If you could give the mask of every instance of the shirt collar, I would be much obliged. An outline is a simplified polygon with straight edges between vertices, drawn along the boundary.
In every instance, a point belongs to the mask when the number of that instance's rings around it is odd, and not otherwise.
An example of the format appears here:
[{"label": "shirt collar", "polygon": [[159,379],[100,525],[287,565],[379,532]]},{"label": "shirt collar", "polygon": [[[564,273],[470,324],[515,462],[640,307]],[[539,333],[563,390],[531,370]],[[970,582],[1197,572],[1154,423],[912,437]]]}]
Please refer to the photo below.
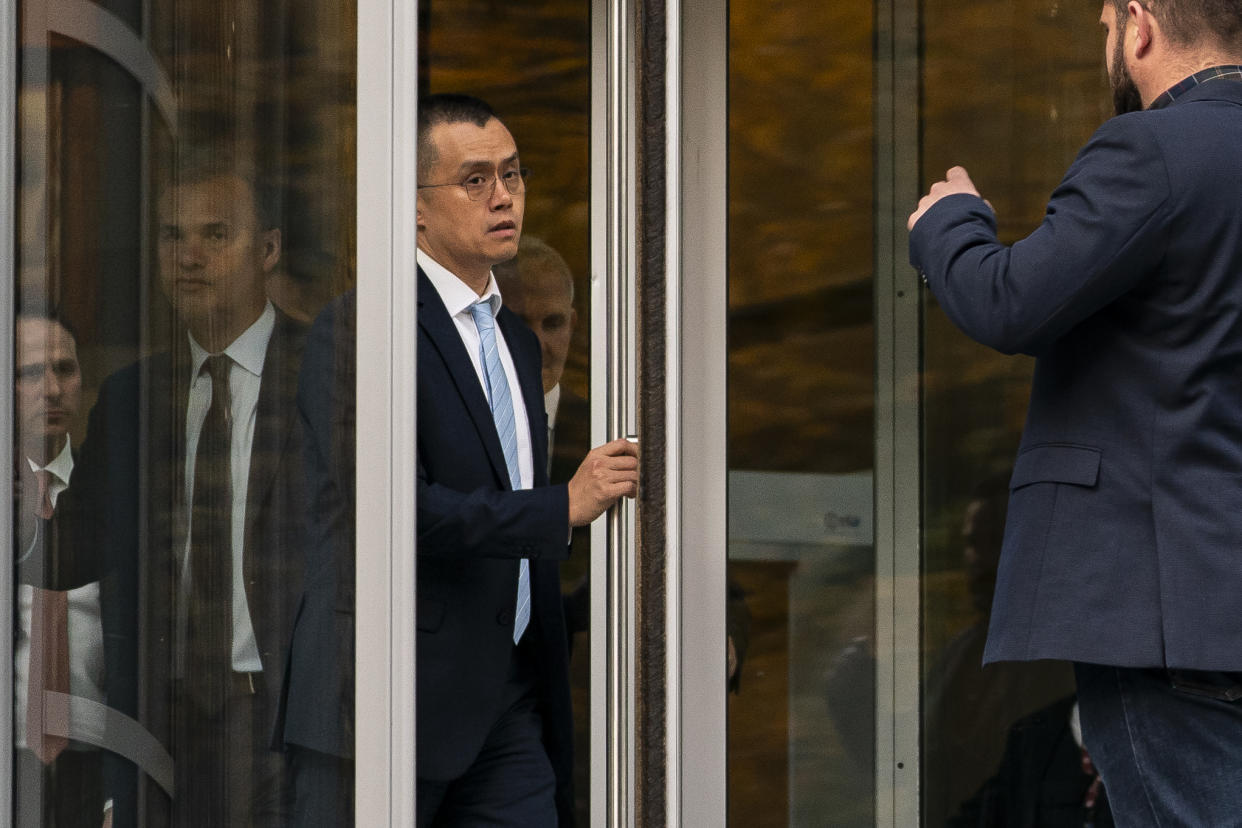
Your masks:
[{"label": "shirt collar", "polygon": [[66,444],[60,453],[50,462],[45,466],[40,466],[34,461],[27,457],[27,461],[32,471],[37,472],[43,470],[50,472],[62,485],[67,487],[74,467],[74,462],[71,449],[71,437],[66,434]]},{"label": "shirt collar", "polygon": [[418,263],[435,288],[451,317],[467,311],[473,305],[481,301],[488,301],[492,306],[493,315],[497,314],[502,304],[502,298],[494,276],[489,272],[488,283],[483,295],[479,296],[459,278],[445,267],[441,265],[422,249],[417,249],[416,254]]},{"label": "shirt collar", "polygon": [[[269,300],[260,317],[228,346],[222,351],[238,365],[255,376],[261,376],[268,345],[275,326],[275,308]],[[191,352],[191,377],[197,377],[209,354],[187,331]]]},{"label": "shirt collar", "polygon": [[1207,81],[1218,79],[1242,80],[1242,66],[1236,65],[1220,65],[1201,70],[1195,73],[1171,87],[1156,98],[1148,108],[1150,110],[1160,109],[1169,105],[1186,92],[1195,87]]},{"label": "shirt collar", "polygon": [[561,388],[559,383],[545,394],[545,409],[550,427],[554,427],[561,397]]}]

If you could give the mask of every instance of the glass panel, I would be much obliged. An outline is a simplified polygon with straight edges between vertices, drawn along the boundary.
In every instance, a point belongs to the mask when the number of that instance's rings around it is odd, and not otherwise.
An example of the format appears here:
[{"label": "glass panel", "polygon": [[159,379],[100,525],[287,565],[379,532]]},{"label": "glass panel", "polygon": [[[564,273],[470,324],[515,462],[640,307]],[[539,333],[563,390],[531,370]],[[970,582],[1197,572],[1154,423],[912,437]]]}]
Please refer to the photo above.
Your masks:
[{"label": "glass panel", "polygon": [[[464,0],[420,2],[420,89],[424,94],[463,93],[486,100],[507,129],[529,174],[522,200],[521,236],[516,258],[493,267],[504,307],[514,312],[537,336],[543,375],[521,384],[534,455],[542,457],[542,436],[547,440],[546,467],[532,471],[534,488],[568,483],[590,448],[590,78],[590,2],[566,0],[505,4]],[[438,340],[420,338],[420,472],[419,547],[419,795],[425,799],[424,777],[456,776],[480,754],[472,744],[453,769],[428,759],[445,742],[423,724],[431,718],[448,721],[460,731],[497,718],[490,710],[464,710],[460,701],[426,713],[444,691],[429,688],[441,675],[461,675],[458,662],[468,652],[477,675],[504,678],[506,653],[487,650],[493,634],[473,627],[464,637],[450,639],[449,628],[461,625],[456,579],[505,584],[511,562],[493,558],[505,535],[498,527],[480,547],[427,534],[444,514],[431,505],[435,491],[467,492],[496,486],[484,461],[482,477],[470,465],[468,449],[446,457],[444,439],[478,441],[477,433],[445,435],[436,431],[447,403],[441,395],[431,411],[423,396],[435,392],[435,377],[452,364],[447,356],[424,374],[424,356],[443,346]],[[581,526],[573,531],[568,560],[532,561],[533,620],[517,649],[519,662],[531,650],[545,681],[539,695],[546,750],[556,772],[560,824],[589,825],[590,780],[589,530]],[[518,374],[523,375],[522,336],[498,322]],[[445,266],[435,227],[420,225],[419,247]],[[437,145],[440,154],[429,170],[420,169],[420,183],[454,181],[442,164],[445,147]],[[423,190],[418,209],[435,211],[447,208],[443,190]],[[487,614],[509,620],[511,593],[502,590]],[[442,627],[424,624],[424,609],[448,604]],[[451,573],[444,567],[444,553],[479,556]],[[546,575],[548,587],[559,577],[563,611],[538,585]],[[474,516],[486,526],[497,514],[484,508]],[[420,326],[428,332],[428,304],[420,307]],[[564,548],[558,538],[547,558],[560,558]],[[546,492],[536,492],[529,503],[546,501]],[[460,285],[463,269],[447,267]],[[568,637],[551,632],[566,623]],[[439,283],[426,289],[444,295]],[[568,657],[568,688],[562,667]]]},{"label": "glass panel", "polygon": [[[353,285],[355,12],[349,2],[312,2],[292,14],[284,4],[182,0],[172,2],[57,0],[21,4],[18,224],[15,395],[15,557],[18,562],[15,625],[15,815],[19,826],[132,825],[286,825],[294,813],[294,769],[318,770],[313,806],[348,823],[352,720],[352,513],[325,499],[319,468],[308,471],[302,451],[315,447],[303,424],[325,420],[336,459],[352,455],[352,384],[344,398],[317,396],[318,369],[297,400],[307,325],[333,296]],[[302,657],[289,658],[298,606]],[[352,490],[353,467],[337,462],[338,483]],[[328,355],[350,341],[328,329]]]},{"label": "glass panel", "polygon": [[[922,587],[923,720],[922,819],[927,826],[1008,824],[1016,820],[996,786],[1007,744],[1044,719],[1034,714],[1065,709],[1053,725],[1068,728],[1068,706],[1048,707],[1073,694],[1072,675],[1066,665],[1048,662],[981,666],[1008,495],[1008,479],[1023,424],[1033,362],[1027,357],[1006,357],[967,340],[946,318],[929,292],[924,291],[924,555]],[[963,164],[995,207],[1002,241],[1010,243],[1028,234],[1041,221],[1047,199],[1082,144],[1111,111],[1104,75],[1098,5],[1056,2],[963,4],[937,0],[923,4],[923,55],[922,182],[937,181],[952,164]],[[1024,795],[1044,796],[1035,778]],[[1068,773],[1079,773],[1077,754],[1071,751]]]},{"label": "glass panel", "polygon": [[874,415],[873,306],[874,197],[871,173],[875,136],[872,106],[873,6],[799,1],[777,7],[753,0],[730,2],[729,131],[729,581],[728,638],[731,690],[728,715],[729,820],[738,826],[867,825],[874,823],[874,537],[872,527]]}]

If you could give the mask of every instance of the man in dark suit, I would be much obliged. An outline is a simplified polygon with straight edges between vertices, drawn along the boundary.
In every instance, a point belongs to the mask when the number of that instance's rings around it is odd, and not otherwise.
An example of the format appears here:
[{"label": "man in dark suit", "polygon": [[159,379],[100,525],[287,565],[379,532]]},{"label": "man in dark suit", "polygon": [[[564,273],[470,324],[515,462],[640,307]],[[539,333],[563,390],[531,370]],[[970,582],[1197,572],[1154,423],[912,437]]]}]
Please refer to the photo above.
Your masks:
[{"label": "man in dark suit", "polygon": [[971,337],[1005,352],[1027,352],[1037,358],[1027,423],[1010,485],[1010,504],[985,661],[1053,659],[1074,660],[1086,746],[1101,773],[1120,824],[1236,824],[1242,805],[1242,648],[1238,647],[1242,600],[1239,541],[1242,537],[1242,382],[1242,153],[1242,67],[1242,2],[1108,2],[1102,7],[1109,72],[1120,114],[1098,129],[1053,194],[1042,227],[1010,248],[997,242],[995,216],[961,167],[933,186],[909,219],[911,257],[950,318]]},{"label": "man in dark suit", "polygon": [[[516,254],[525,204],[524,178],[514,138],[483,101],[463,95],[432,95],[420,101],[418,225],[418,641],[417,645],[418,825],[572,825],[572,759],[566,635],[556,566],[568,555],[571,527],[587,524],[622,496],[634,496],[637,483],[636,448],[621,439],[589,452],[568,484],[548,485],[539,341],[502,302],[490,269]],[[352,612],[353,591],[341,589],[341,573],[353,565],[335,568],[336,584],[320,590],[312,572],[293,645],[284,737],[287,743],[327,755],[352,748],[352,729],[315,724],[316,709],[335,715],[352,686],[341,677],[352,668],[352,653],[322,652],[316,657],[302,642],[303,630],[323,629],[324,617],[343,593]],[[315,394],[304,384],[303,409],[315,441],[332,397],[321,382]],[[311,686],[308,669],[329,673]],[[345,304],[336,304],[329,314],[349,314]],[[330,464],[333,436],[324,434]],[[308,767],[295,752],[295,768]]]},{"label": "man in dark suit", "polygon": [[64,729],[73,730],[71,718],[58,713],[56,693],[103,703],[104,665],[98,581],[63,590],[59,582],[75,580],[57,562],[74,558],[76,538],[64,513],[71,510],[66,496],[75,464],[69,431],[78,414],[82,382],[75,337],[53,311],[30,309],[17,313],[15,395],[17,460],[15,495],[18,626],[14,647],[15,825],[97,828],[103,808],[100,755],[95,747],[65,737]]},{"label": "man in dark suit", "polygon": [[263,286],[280,257],[280,232],[268,193],[243,166],[206,155],[182,165],[159,199],[159,276],[180,323],[170,351],[151,356],[107,378],[92,412],[80,467],[106,569],[102,596],[109,706],[139,721],[171,755],[174,772],[154,776],[154,752],[110,765],[107,781],[112,825],[144,824],[283,825],[287,819],[291,794],[283,757],[268,748],[295,602],[301,591],[303,482],[300,431],[293,404],[305,330],[270,304]]}]

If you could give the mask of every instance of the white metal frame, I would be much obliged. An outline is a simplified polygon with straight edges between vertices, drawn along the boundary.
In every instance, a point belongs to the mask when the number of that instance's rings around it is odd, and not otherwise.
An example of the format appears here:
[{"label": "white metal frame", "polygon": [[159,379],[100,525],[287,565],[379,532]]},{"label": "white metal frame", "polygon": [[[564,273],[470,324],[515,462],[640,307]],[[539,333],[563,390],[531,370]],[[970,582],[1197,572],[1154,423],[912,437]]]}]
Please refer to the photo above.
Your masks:
[{"label": "white metal frame", "polygon": [[670,602],[670,659],[676,654],[681,662],[669,664],[669,698],[678,708],[669,721],[680,729],[679,739],[670,742],[669,779],[680,788],[669,796],[669,824],[713,828],[726,825],[726,707],[724,630],[726,622],[727,474],[727,139],[728,17],[726,0],[670,4],[670,18],[679,11],[680,19],[668,28],[668,267],[669,277],[668,308],[669,446],[668,552],[680,580],[669,583],[676,599]]},{"label": "white metal frame", "polygon": [[[11,297],[15,295],[16,182],[15,177],[17,151],[16,111],[17,67],[17,16],[15,3],[5,3],[0,21],[0,193],[5,201],[0,206],[0,259],[5,265],[0,271],[0,295]],[[12,469],[14,389],[12,383],[0,383],[0,468]],[[0,750],[0,815],[13,814],[13,755],[11,749]],[[14,357],[12,350],[14,327],[12,301],[7,301],[0,316],[0,365],[12,365]],[[11,565],[0,566],[0,618],[13,619],[14,571]],[[13,687],[13,635],[2,635],[0,639],[0,687]],[[6,745],[13,745],[13,719],[12,704],[0,704],[0,733]],[[12,496],[0,496],[0,526],[13,527]]]},{"label": "white metal frame", "polygon": [[357,406],[356,468],[382,471],[358,475],[356,520],[357,594],[369,596],[356,606],[356,825],[411,826],[416,822],[415,699],[416,592],[415,587],[416,406],[415,395],[417,309],[416,296],[416,220],[417,2],[361,2],[358,7],[357,131],[358,138],[357,205],[357,399],[386,403]]}]

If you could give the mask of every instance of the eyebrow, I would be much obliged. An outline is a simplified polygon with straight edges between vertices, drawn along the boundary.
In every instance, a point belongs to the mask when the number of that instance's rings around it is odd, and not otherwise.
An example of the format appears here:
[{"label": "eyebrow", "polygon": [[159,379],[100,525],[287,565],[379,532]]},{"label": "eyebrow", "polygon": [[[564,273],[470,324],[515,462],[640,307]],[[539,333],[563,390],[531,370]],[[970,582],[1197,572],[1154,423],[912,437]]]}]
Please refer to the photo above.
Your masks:
[{"label": "eyebrow", "polygon": [[[485,160],[466,160],[459,167],[459,171],[465,171],[482,167],[492,167],[492,162]],[[515,151],[514,153],[500,161],[497,167],[510,163],[515,162],[519,159],[519,153]]]}]

